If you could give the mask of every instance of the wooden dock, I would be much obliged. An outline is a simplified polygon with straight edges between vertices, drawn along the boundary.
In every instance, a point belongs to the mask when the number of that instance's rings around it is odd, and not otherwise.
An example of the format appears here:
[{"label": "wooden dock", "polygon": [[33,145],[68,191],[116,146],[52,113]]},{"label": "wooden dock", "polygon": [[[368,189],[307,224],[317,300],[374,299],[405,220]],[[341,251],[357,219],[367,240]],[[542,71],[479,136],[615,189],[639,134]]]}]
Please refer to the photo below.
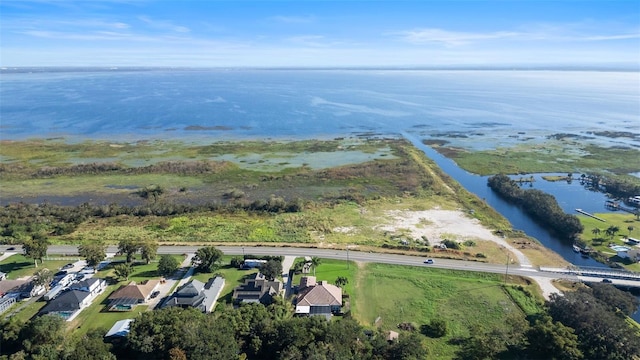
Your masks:
[{"label": "wooden dock", "polygon": [[594,215],[584,211],[581,209],[575,209],[575,211],[580,213],[598,220],[604,222],[606,222],[607,221]]},{"label": "wooden dock", "polygon": [[633,214],[635,214],[636,210],[629,208],[626,207],[622,205],[618,202],[616,201],[608,200],[604,203],[606,207],[612,210],[620,210]]}]

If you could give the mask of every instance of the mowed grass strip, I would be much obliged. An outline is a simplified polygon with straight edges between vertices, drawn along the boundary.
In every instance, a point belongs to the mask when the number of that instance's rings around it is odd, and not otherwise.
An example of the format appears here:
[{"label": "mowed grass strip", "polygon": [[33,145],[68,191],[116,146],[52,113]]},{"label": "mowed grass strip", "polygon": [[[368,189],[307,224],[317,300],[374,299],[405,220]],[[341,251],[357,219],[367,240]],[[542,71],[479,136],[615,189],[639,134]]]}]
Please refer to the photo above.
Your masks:
[{"label": "mowed grass strip", "polygon": [[425,338],[426,345],[431,349],[430,354],[434,358],[451,359],[458,347],[450,344],[449,340],[468,336],[469,327],[477,326],[488,329],[504,327],[509,316],[515,316],[524,318],[524,314],[503,289],[500,275],[404,266],[371,263],[363,267],[359,277],[363,280],[356,285],[356,310],[353,315],[363,324],[388,330],[400,331],[396,328],[399,323],[413,323],[418,329],[435,318],[447,321],[448,335],[440,339]]},{"label": "mowed grass strip", "polygon": [[0,271],[7,273],[7,278],[13,280],[27,276],[31,276],[39,269],[46,268],[56,273],[63,265],[77,261],[79,257],[71,257],[67,259],[59,260],[47,260],[46,257],[42,263],[38,262],[38,267],[36,268],[34,264],[34,259],[28,258],[21,254],[17,254],[9,257],[0,262]]}]

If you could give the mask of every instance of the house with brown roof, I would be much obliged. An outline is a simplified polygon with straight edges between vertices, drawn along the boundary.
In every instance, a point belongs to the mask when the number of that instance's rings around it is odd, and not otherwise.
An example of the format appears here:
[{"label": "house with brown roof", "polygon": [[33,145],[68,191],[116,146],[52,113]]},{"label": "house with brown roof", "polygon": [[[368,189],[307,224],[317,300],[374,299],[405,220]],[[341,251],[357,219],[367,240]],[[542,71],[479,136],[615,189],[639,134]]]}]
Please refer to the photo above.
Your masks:
[{"label": "house with brown roof", "polygon": [[272,281],[267,280],[264,275],[258,272],[255,277],[245,280],[245,283],[235,288],[233,292],[232,297],[234,304],[249,303],[261,303],[265,305],[270,305],[283,289],[283,284],[280,280],[276,279]]},{"label": "house with brown roof", "polygon": [[342,305],[342,289],[325,281],[316,282],[316,278],[312,276],[301,277],[298,295],[295,300],[295,313],[300,315],[321,316],[325,316],[328,320],[332,315],[340,312]]},{"label": "house with brown roof", "polygon": [[28,298],[38,296],[44,294],[46,290],[44,286],[40,285],[35,285],[31,278],[27,280],[0,280],[0,297],[9,294],[19,294],[20,297],[24,298]]},{"label": "house with brown roof", "polygon": [[136,305],[143,304],[150,300],[151,294],[159,288],[160,284],[160,280],[148,280],[139,284],[134,281],[124,286],[112,293],[109,297],[109,311],[131,311]]}]

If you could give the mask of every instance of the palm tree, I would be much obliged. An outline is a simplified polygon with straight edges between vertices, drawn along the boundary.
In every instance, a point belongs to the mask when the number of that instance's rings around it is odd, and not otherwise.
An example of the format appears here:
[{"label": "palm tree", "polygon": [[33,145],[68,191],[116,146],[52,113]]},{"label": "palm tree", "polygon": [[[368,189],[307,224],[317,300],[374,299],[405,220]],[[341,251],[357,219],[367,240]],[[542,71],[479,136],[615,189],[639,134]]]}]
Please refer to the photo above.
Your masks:
[{"label": "palm tree", "polygon": [[634,229],[634,226],[630,225],[627,227],[628,233],[628,237],[632,236],[631,235],[631,233]]},{"label": "palm tree", "polygon": [[602,232],[601,229],[600,229],[596,227],[597,228],[592,229],[592,234],[596,237],[598,237],[601,233]]},{"label": "palm tree", "polygon": [[316,274],[316,267],[321,263],[321,259],[318,257],[312,257],[311,260],[311,266],[313,267],[314,273],[314,277]]},{"label": "palm tree", "polygon": [[343,276],[340,276],[336,278],[335,282],[336,286],[340,287],[341,288],[347,284],[349,283],[348,278]]},{"label": "palm tree", "polygon": [[613,239],[613,238],[620,229],[616,226],[614,225],[610,225],[605,231],[605,233],[609,236],[612,241]]},{"label": "palm tree", "polygon": [[53,279],[53,274],[49,269],[45,268],[41,268],[34,273],[33,282],[36,285],[43,286],[47,289],[49,289],[50,284]]}]

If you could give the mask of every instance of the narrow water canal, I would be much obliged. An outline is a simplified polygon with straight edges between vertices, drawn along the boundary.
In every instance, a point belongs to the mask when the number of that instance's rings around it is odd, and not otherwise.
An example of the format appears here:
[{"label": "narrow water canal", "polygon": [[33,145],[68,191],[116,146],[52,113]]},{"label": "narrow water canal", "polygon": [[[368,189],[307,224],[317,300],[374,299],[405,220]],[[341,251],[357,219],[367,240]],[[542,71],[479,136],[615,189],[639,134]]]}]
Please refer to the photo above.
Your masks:
[{"label": "narrow water canal", "polygon": [[[572,264],[580,266],[603,267],[608,267],[590,258],[585,258],[573,251],[572,245],[556,237],[546,229],[534,221],[520,208],[507,202],[495,194],[487,185],[488,176],[481,176],[470,173],[460,168],[455,162],[439,153],[430,147],[423,144],[420,138],[408,133],[401,134],[430,158],[446,173],[457,181],[469,191],[475,194],[486,202],[503,216],[510,221],[514,229],[522,230],[528,235],[535,238],[544,246],[554,251]],[[601,212],[609,212],[604,206],[606,195],[600,192],[589,191],[579,184],[575,183],[569,184],[565,182],[549,182],[542,179],[543,174],[534,174],[535,181],[533,187],[555,196],[559,204],[567,214],[576,214],[575,209],[579,208],[591,213]],[[640,323],[640,306],[632,317]]]}]

